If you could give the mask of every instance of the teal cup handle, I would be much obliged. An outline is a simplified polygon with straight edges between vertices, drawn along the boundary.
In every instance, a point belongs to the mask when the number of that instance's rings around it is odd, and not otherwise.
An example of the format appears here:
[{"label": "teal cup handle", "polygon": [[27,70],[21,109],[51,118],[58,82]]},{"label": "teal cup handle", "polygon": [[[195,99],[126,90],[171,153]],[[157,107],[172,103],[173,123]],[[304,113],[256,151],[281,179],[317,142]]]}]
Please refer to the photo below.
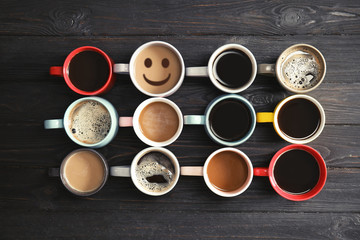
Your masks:
[{"label": "teal cup handle", "polygon": [[185,115],[184,118],[184,124],[187,125],[205,125],[205,116],[203,115]]},{"label": "teal cup handle", "polygon": [[48,120],[45,120],[44,123],[44,128],[47,129],[55,129],[64,128],[63,119],[52,119]]}]

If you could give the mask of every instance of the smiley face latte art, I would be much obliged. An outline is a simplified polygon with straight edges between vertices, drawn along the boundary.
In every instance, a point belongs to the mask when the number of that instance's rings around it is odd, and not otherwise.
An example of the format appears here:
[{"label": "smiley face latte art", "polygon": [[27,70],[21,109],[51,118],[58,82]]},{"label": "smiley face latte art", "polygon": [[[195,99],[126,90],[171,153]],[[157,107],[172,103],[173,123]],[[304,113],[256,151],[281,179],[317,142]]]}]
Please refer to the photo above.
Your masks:
[{"label": "smiley face latte art", "polygon": [[167,92],[171,89],[176,85],[180,78],[182,68],[181,63],[177,55],[173,51],[173,50],[165,46],[159,45],[150,45],[141,51],[138,55],[135,61],[135,77],[137,82],[141,88],[150,93],[155,94],[159,94]]}]

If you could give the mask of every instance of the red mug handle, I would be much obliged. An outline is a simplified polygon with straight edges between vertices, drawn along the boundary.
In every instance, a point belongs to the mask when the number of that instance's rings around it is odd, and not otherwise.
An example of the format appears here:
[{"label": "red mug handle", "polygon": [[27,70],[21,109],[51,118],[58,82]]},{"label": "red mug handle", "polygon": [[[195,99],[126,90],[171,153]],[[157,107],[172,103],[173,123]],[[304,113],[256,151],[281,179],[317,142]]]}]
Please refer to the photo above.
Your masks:
[{"label": "red mug handle", "polygon": [[52,75],[62,77],[63,75],[63,67],[61,66],[51,66],[50,69],[50,75]]},{"label": "red mug handle", "polygon": [[261,167],[258,167],[254,168],[254,176],[259,176],[268,177],[269,175],[269,168]]}]

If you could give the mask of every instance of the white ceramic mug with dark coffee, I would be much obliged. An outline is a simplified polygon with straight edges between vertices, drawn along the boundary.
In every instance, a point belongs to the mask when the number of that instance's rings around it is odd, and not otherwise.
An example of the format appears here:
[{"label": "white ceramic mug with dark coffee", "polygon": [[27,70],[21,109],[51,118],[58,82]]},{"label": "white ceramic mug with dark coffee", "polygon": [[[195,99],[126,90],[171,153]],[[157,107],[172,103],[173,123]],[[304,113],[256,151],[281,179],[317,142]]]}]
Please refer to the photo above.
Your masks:
[{"label": "white ceramic mug with dark coffee", "polygon": [[276,76],[277,79],[281,86],[291,92],[298,93],[305,93],[313,90],[321,84],[326,74],[326,62],[324,57],[320,51],[313,46],[306,44],[295,44],[284,50],[277,59],[276,64],[258,64],[258,72],[260,75],[271,76]]},{"label": "white ceramic mug with dark coffee", "polygon": [[184,125],[204,125],[207,134],[216,143],[227,146],[234,146],[242,144],[251,137],[256,125],[256,113],[251,103],[245,98],[236,94],[227,94],[218,97],[208,104],[204,115],[184,115]]},{"label": "white ceramic mug with dark coffee", "polygon": [[110,169],[110,175],[116,177],[131,177],[134,184],[141,192],[151,196],[161,196],[171,191],[177,183],[180,175],[180,168],[179,163],[175,155],[167,149],[159,147],[149,147],[139,152],[134,158],[130,166],[112,166]]},{"label": "white ceramic mug with dark coffee", "polygon": [[105,184],[108,178],[109,173],[109,169],[106,161],[104,157],[98,152],[92,149],[86,149],[84,148],[75,150],[68,154],[63,160],[61,164],[60,168],[49,168],[49,176],[56,177],[60,177],[63,184],[66,188],[68,190],[75,195],[80,196],[89,196],[94,194],[101,190]]},{"label": "white ceramic mug with dark coffee", "polygon": [[137,107],[133,116],[131,117],[127,117],[121,116],[119,119],[119,123],[120,127],[133,127],[134,130],[139,139],[147,145],[160,147],[161,146],[166,146],[174,142],[181,134],[183,127],[183,116],[179,107],[172,101],[165,98],[156,97],[154,98],[150,98],[144,101]]},{"label": "white ceramic mug with dark coffee", "polygon": [[81,98],[73,102],[66,110],[63,119],[52,119],[43,121],[45,129],[59,129],[64,128],[66,133],[72,141],[84,147],[97,148],[103,147],[112,141],[116,135],[118,130],[118,115],[116,110],[110,102],[100,97],[84,97],[86,98]]},{"label": "white ceramic mug with dark coffee", "polygon": [[151,41],[140,46],[133,54],[129,64],[118,63],[114,65],[114,73],[125,74],[130,74],[130,78],[137,89],[148,96],[157,97],[166,97],[176,92],[180,87],[184,79],[185,73],[185,67],[183,59],[179,51],[172,45],[166,42],[160,41]]},{"label": "white ceramic mug with dark coffee", "polygon": [[209,60],[207,66],[199,67],[186,67],[186,76],[193,77],[209,77],[214,86],[220,90],[229,93],[238,93],[248,88],[253,82],[256,76],[257,70],[257,64],[254,56],[248,48],[238,44],[226,44],[214,51]]}]

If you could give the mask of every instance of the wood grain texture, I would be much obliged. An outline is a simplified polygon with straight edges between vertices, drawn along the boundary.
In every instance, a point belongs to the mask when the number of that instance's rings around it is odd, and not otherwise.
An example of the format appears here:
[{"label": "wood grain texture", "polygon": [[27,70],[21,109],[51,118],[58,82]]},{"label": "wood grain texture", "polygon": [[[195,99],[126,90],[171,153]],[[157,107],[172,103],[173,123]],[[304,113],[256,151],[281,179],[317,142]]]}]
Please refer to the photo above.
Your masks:
[{"label": "wood grain texture", "polygon": [[[0,235],[0,239],[269,239],[358,239],[360,235],[360,149],[360,83],[359,79],[360,17],[360,5],[358,1],[303,1],[295,3],[290,1],[165,1],[68,1],[16,1],[0,1]],[[272,188],[267,177],[255,177],[248,190],[239,196],[230,199],[219,197],[210,191],[201,177],[182,177],[172,192],[160,197],[150,197],[140,192],[129,178],[110,177],[102,190],[91,197],[76,197],[66,190],[59,178],[47,176],[48,168],[57,167],[68,153],[80,147],[71,141],[63,130],[43,130],[43,120],[53,118],[61,118],[69,104],[81,97],[70,90],[63,80],[49,75],[49,66],[62,65],[67,55],[78,46],[91,45],[104,50],[117,63],[127,63],[137,47],[146,42],[161,39],[172,44],[181,52],[186,66],[204,66],[215,49],[226,43],[242,44],[252,51],[258,63],[274,63],[281,52],[292,44],[307,43],[315,46],[324,54],[327,64],[327,75],[319,88],[309,94],[322,104],[326,113],[326,125],[320,137],[308,145],[319,151],[327,163],[328,177],[324,188],[315,198],[302,202],[293,202],[280,197]],[[211,141],[202,126],[185,126],[178,140],[168,147],[177,157],[181,166],[201,166],[209,155],[221,146]],[[203,114],[208,103],[223,93],[216,89],[207,78],[186,78],[181,88],[169,98],[176,103],[184,114]],[[275,153],[288,144],[276,135],[271,124],[257,124],[254,133],[248,141],[237,147],[248,155],[255,167],[266,167]],[[108,146],[97,150],[107,158],[108,166],[129,165],[136,154],[147,146],[140,141],[131,128],[121,128],[116,137]],[[257,76],[253,84],[240,94],[249,100],[257,111],[272,111],[278,102],[291,94],[280,87],[274,78]],[[148,97],[138,92],[127,75],[118,75],[114,88],[102,96],[113,103],[120,116],[131,116],[138,105]]]},{"label": "wood grain texture", "polygon": [[303,1],[299,4],[280,1],[223,1],[217,2],[205,0],[193,2],[183,1],[143,1],[139,0],[126,2],[122,1],[109,1],[105,3],[92,0],[85,3],[81,1],[31,1],[25,2],[19,0],[15,1],[1,1],[0,9],[7,9],[0,14],[0,35],[63,36],[69,36],[154,35],[254,35],[296,35],[360,34],[358,26],[360,22],[360,4],[355,1]]}]

